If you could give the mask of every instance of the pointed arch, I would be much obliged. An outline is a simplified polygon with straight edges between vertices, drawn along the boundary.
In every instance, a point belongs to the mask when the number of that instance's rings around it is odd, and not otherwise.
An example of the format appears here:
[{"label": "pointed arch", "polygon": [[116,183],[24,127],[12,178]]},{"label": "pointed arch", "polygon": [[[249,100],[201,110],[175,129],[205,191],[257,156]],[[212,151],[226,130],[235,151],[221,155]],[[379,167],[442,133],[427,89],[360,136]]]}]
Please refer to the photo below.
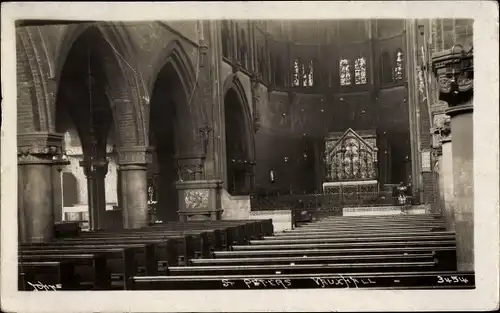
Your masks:
[{"label": "pointed arch", "polygon": [[179,40],[175,39],[168,43],[166,48],[162,50],[162,53],[156,62],[151,66],[154,70],[149,80],[148,89],[150,95],[152,91],[157,78],[164,66],[169,63],[171,64],[178,74],[185,92],[185,94],[188,104],[190,98],[193,93],[195,87],[197,74],[196,75],[196,70]]},{"label": "pointed arch", "polygon": [[[243,122],[245,127],[245,146],[247,150],[249,160],[255,161],[255,133],[251,109],[247,98],[245,90],[239,78],[234,75],[230,75],[225,81],[223,87],[223,93],[224,99],[229,91],[233,90],[237,96],[239,104],[244,116]],[[224,101],[224,107],[226,104]]]},{"label": "pointed arch", "polygon": [[[135,61],[135,55],[130,46],[126,45],[127,39],[122,37],[127,35],[127,29],[115,23],[99,22],[97,23],[84,23],[67,26],[67,30],[56,53],[53,81],[59,86],[63,68],[74,43],[88,31],[93,31],[98,40],[93,45],[100,58],[103,62],[104,72],[108,79],[108,84],[106,93],[113,111],[118,145],[145,145],[147,140],[146,125],[143,108],[145,103],[149,102],[147,86]],[[125,125],[125,120],[130,120],[123,115],[132,115],[133,126]],[[126,135],[118,128],[127,128]]]}]

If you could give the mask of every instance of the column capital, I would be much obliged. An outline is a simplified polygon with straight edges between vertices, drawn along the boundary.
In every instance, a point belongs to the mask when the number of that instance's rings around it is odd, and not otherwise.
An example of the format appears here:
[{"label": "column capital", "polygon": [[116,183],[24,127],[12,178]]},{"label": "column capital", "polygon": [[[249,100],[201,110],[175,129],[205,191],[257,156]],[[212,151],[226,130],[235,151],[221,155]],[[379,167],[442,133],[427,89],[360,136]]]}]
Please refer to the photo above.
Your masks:
[{"label": "column capital", "polygon": [[122,147],[118,148],[118,161],[117,163],[121,168],[127,166],[146,166],[152,163],[152,154],[153,148],[149,147],[141,146],[131,146],[129,147]]},{"label": "column capital", "polygon": [[84,174],[89,178],[89,177],[93,177],[101,175],[104,176],[107,174],[108,170],[109,161],[106,159],[101,159],[87,158],[82,161],[79,162],[80,166],[82,166],[84,170]]},{"label": "column capital", "polygon": [[64,137],[63,134],[44,132],[33,132],[29,133],[21,133],[17,135],[17,151],[19,164],[55,164],[61,161],[63,154],[63,141]]}]

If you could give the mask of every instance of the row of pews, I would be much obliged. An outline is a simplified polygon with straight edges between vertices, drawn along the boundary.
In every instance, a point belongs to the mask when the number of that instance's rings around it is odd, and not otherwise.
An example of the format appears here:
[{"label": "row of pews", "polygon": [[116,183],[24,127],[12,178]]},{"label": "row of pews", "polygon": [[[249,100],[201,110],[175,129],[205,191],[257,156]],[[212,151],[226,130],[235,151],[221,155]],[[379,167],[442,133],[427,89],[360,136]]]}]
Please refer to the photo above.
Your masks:
[{"label": "row of pews", "polygon": [[303,223],[300,227],[249,241],[243,244],[234,244],[226,250],[214,251],[210,258],[196,258],[190,260],[188,266],[174,266],[169,268],[167,275],[133,277],[133,290],[215,289],[277,289],[300,288],[387,288],[395,289],[420,288],[474,288],[474,273],[458,273],[456,265],[456,242],[454,233],[446,230],[443,219],[436,215],[398,215],[393,216],[344,217],[340,216],[327,217],[315,222]]},{"label": "row of pews", "polygon": [[137,229],[107,230],[88,232],[72,232],[71,236],[64,237],[61,233],[58,239],[47,242],[21,243],[18,250],[18,290],[48,290],[130,290],[133,286],[133,277],[167,275],[171,267],[181,267],[189,265],[192,260],[211,257],[214,251],[223,251],[234,245],[241,245],[273,234],[272,220],[218,221],[171,222]]},{"label": "row of pews", "polygon": [[393,216],[343,217],[325,217],[318,221],[302,223],[300,227],[274,234],[271,220],[222,221],[180,223],[174,222],[130,230],[89,232],[55,240],[51,242],[22,244],[19,249],[20,289],[31,290],[36,288],[72,290],[165,290],[198,289],[355,288],[474,288],[474,273],[458,273],[456,266],[456,244],[454,232],[446,230],[443,219],[436,215],[398,215]]}]

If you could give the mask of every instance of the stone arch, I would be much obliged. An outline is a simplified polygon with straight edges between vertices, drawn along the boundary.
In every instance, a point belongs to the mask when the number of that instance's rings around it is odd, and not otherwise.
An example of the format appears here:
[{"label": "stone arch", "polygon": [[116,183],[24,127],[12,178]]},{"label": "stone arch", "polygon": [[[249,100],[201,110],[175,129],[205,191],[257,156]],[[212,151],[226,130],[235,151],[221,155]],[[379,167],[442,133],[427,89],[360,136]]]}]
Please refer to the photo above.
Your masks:
[{"label": "stone arch", "polygon": [[162,52],[160,56],[152,66],[153,71],[149,80],[148,89],[149,94],[153,94],[153,89],[160,74],[166,65],[171,65],[177,74],[180,80],[190,112],[197,121],[202,118],[201,109],[200,107],[196,105],[195,97],[196,79],[196,71],[185,50],[182,46],[179,40],[172,40]]},{"label": "stone arch", "polygon": [[178,109],[178,119],[183,120],[183,139],[188,140],[189,133],[198,132],[197,128],[207,124],[203,103],[197,97],[197,77],[196,70],[179,40],[172,40],[162,52],[157,61],[152,64],[153,71],[150,77],[148,87],[149,94],[153,95],[155,86],[162,73],[168,68],[178,79],[182,92],[182,99],[178,99],[179,104]]},{"label": "stone arch", "polygon": [[203,108],[196,96],[196,75],[185,51],[177,40],[173,40],[166,47],[153,65],[148,87],[151,95],[149,124],[150,144],[154,146],[153,163],[148,174],[148,183],[153,192],[156,203],[155,219],[163,221],[178,220],[178,208],[176,183],[181,180],[193,180],[202,179],[198,176],[194,177],[190,174],[184,175],[184,169],[193,174],[193,162],[197,164],[202,158],[203,153],[198,130],[204,123]]},{"label": "stone arch", "polygon": [[[249,156],[251,160],[255,161],[255,138],[254,136],[255,132],[252,115],[246,92],[239,78],[235,76],[229,76],[225,81],[223,87],[223,94],[225,98],[227,92],[233,89],[238,97],[238,99],[244,114],[244,119],[243,121],[246,129],[245,134],[245,138],[248,150]],[[224,102],[224,106],[226,105]]]},{"label": "stone arch", "polygon": [[51,68],[46,49],[44,48],[45,44],[39,32],[32,32],[29,27],[21,26],[16,29],[16,48],[17,56],[18,98],[20,113],[18,113],[18,124],[20,132],[33,131],[44,131],[49,132],[53,130],[53,117],[50,113],[53,102],[53,85],[50,80]]},{"label": "stone arch", "polygon": [[[252,115],[244,87],[236,75],[233,75],[227,78],[223,86],[224,104],[224,121],[226,150],[226,173],[227,175],[225,183],[228,190],[232,190],[231,181],[236,180],[241,180],[238,184],[244,184],[244,188],[244,192],[250,192],[253,187],[253,173],[256,156],[255,149],[255,134]],[[234,123],[243,125],[241,137],[245,155],[243,160],[244,164],[232,164],[229,162],[238,163],[238,160],[229,160],[230,154],[230,148],[228,146],[228,132],[233,132],[230,128],[234,125],[233,122],[228,123],[228,112],[232,112],[239,116],[238,121]],[[236,171],[244,172],[245,177],[235,178],[231,178],[231,175],[235,175],[235,171],[231,170],[231,167],[236,168]],[[239,192],[243,191],[235,186],[234,191]],[[227,97],[231,97],[234,101],[227,103],[232,99]],[[234,137],[230,140],[236,140]],[[237,106],[232,108],[229,106]]]},{"label": "stone arch", "polygon": [[117,145],[122,146],[143,146],[147,145],[146,125],[142,107],[148,102],[146,85],[140,76],[139,69],[134,63],[134,53],[121,43],[126,42],[126,38],[121,38],[128,30],[113,23],[98,22],[100,23],[85,23],[69,26],[56,54],[53,79],[59,87],[62,72],[68,56],[75,42],[88,31],[95,31],[96,37],[103,39],[94,46],[102,61],[104,73],[108,78],[108,84],[106,94],[114,115],[113,119],[117,137]]}]

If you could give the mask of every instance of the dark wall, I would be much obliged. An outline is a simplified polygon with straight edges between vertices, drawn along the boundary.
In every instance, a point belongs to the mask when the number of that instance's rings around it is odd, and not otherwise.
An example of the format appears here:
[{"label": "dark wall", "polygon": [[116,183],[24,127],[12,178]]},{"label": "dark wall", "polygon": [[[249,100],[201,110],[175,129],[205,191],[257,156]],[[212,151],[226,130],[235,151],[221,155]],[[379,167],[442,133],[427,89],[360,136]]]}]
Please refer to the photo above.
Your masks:
[{"label": "dark wall", "polygon": [[[394,74],[398,52],[406,55],[404,21],[371,21],[372,25],[360,23],[358,28],[347,24],[330,38],[329,44],[317,45],[305,45],[270,37],[267,43],[270,51],[270,81],[268,85],[268,97],[265,107],[260,108],[261,128],[255,137],[257,161],[255,176],[255,187],[261,191],[272,192],[309,192],[320,186],[323,174],[322,154],[324,149],[324,138],[328,132],[339,132],[351,127],[355,130],[377,130],[380,146],[379,158],[381,181],[389,183],[404,180],[407,175],[407,164],[411,155],[409,137],[409,116],[407,100],[406,75],[403,67],[403,75],[397,79]],[[314,86],[293,86],[294,61],[298,60],[309,63],[312,58],[314,62]],[[340,86],[340,59],[350,60],[351,86]],[[356,84],[354,61],[363,57],[366,61],[366,83]],[[358,29],[356,38],[343,35],[354,28]],[[271,184],[269,177],[269,170],[275,170],[275,182]],[[402,64],[406,68],[406,63],[403,58]],[[283,160],[288,156],[288,164]]]}]

